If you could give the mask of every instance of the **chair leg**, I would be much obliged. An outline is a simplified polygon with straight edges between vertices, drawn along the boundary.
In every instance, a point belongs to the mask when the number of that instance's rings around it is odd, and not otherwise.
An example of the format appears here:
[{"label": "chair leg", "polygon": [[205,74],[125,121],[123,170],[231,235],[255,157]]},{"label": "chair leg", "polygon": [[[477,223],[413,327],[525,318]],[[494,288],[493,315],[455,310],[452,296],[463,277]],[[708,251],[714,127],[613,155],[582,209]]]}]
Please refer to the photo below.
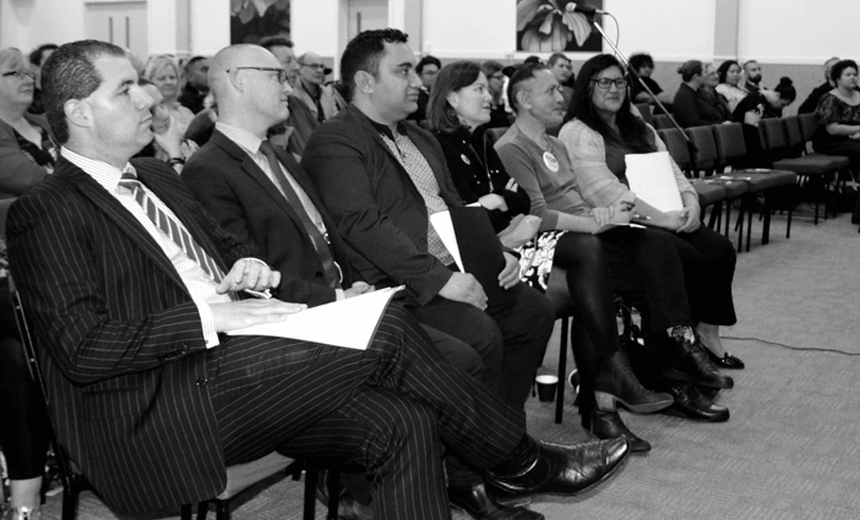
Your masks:
[{"label": "chair leg", "polygon": [[569,322],[570,318],[565,315],[562,319],[561,335],[559,344],[558,377],[559,380],[557,386],[555,423],[561,425],[563,418],[563,412],[566,370],[566,360],[568,347],[569,329]]},{"label": "chair leg", "polygon": [[792,219],[793,209],[791,206],[788,211],[787,220],[786,235],[786,239],[790,239],[790,231]]},{"label": "chair leg", "polygon": [[230,520],[231,515],[229,506],[230,502],[229,500],[216,500],[216,520]]},{"label": "chair leg", "polygon": [[312,465],[306,465],[305,476],[304,502],[303,507],[303,520],[315,520],[315,500],[317,477],[317,469]]},{"label": "chair leg", "polygon": [[[744,215],[744,211],[746,211],[747,220],[746,241],[746,252],[750,251],[753,211],[755,204],[751,202],[748,208],[744,208],[742,204],[739,214],[739,219],[743,219]],[[752,199],[755,200],[755,197]]]},{"label": "chair leg", "polygon": [[184,504],[181,506],[180,517],[181,520],[192,520],[192,504]]},{"label": "chair leg", "polygon": [[327,482],[325,483],[328,491],[328,500],[326,516],[326,520],[338,520],[338,513],[340,497],[340,473],[334,470],[329,470],[327,473]]},{"label": "chair leg", "polygon": [[209,507],[209,501],[203,501],[198,504],[197,515],[197,520],[206,520],[208,515]]},{"label": "chair leg", "polygon": [[762,245],[765,245],[769,243],[769,234],[770,230],[771,216],[773,211],[772,204],[772,197],[769,191],[765,191],[764,196],[764,216],[762,234]]},{"label": "chair leg", "polygon": [[74,489],[64,489],[62,507],[62,520],[75,520],[77,507],[78,495],[78,491]]}]

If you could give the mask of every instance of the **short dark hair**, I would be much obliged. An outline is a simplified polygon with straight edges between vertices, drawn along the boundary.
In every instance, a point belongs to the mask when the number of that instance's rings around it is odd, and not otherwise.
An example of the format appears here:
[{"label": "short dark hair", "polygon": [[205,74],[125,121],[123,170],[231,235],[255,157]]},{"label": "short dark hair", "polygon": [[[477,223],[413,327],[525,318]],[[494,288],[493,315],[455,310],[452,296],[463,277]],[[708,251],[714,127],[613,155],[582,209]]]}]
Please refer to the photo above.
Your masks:
[{"label": "short dark hair", "polygon": [[691,80],[696,74],[702,74],[703,70],[703,63],[699,60],[688,60],[681,65],[676,71],[682,76],[682,81],[686,82]]},{"label": "short dark hair", "polygon": [[630,56],[628,60],[629,67],[634,70],[638,73],[641,68],[645,67],[654,68],[654,62],[652,56],[646,53],[637,53]]},{"label": "short dark hair", "polygon": [[836,83],[841,76],[845,69],[850,68],[854,68],[855,72],[858,72],[858,66],[855,61],[850,59],[841,60],[832,66],[830,75],[833,82]]},{"label": "short dark hair", "polygon": [[415,67],[416,73],[421,74],[424,68],[428,65],[436,65],[437,69],[441,69],[442,67],[441,61],[437,58],[431,55],[427,55],[420,60]]},{"label": "short dark hair", "polygon": [[59,45],[49,43],[41,45],[31,52],[29,56],[29,60],[32,65],[39,66],[43,65],[41,61],[42,61],[42,55],[45,51],[52,50],[57,50],[59,47]]},{"label": "short dark hair", "polygon": [[280,35],[270,35],[263,38],[259,40],[258,45],[270,50],[274,47],[281,46],[290,48],[294,48],[294,43],[289,39],[284,36]]},{"label": "short dark hair", "polygon": [[727,74],[729,69],[732,65],[737,65],[739,69],[741,68],[739,63],[734,60],[727,60],[720,65],[717,70],[719,81],[721,83],[725,83]]},{"label": "short dark hair", "polygon": [[408,35],[397,29],[387,28],[376,30],[369,30],[361,32],[349,42],[341,58],[341,76],[349,101],[353,97],[355,88],[355,74],[359,71],[364,71],[372,74],[377,78],[379,71],[379,63],[385,51],[385,43],[407,43]]},{"label": "short dark hair", "polygon": [[554,66],[556,62],[562,59],[569,62],[572,62],[572,60],[562,53],[556,52],[549,57],[546,64],[550,67]]},{"label": "short dark hair", "polygon": [[655,151],[650,132],[642,119],[633,115],[630,105],[631,101],[629,95],[625,95],[620,108],[615,116],[620,133],[614,131],[598,112],[592,100],[595,84],[594,80],[602,71],[615,66],[623,73],[625,67],[611,54],[599,54],[586,61],[581,68],[574,87],[574,92],[564,120],[566,122],[576,118],[603,136],[605,140],[623,144],[636,152],[650,152]]},{"label": "short dark hair", "polygon": [[189,71],[192,65],[200,61],[208,59],[204,56],[198,56],[200,55],[190,58],[185,64],[184,69],[186,72]]},{"label": "short dark hair", "polygon": [[94,40],[82,40],[60,46],[47,60],[42,70],[42,86],[44,107],[51,128],[59,143],[64,144],[69,140],[69,132],[64,110],[64,106],[67,101],[84,99],[93,93],[101,84],[103,80],[93,62],[104,55],[126,58],[122,48],[106,42]]},{"label": "short dark hair", "polygon": [[522,84],[527,81],[536,77],[538,71],[544,70],[548,70],[548,67],[538,62],[527,62],[518,68],[509,79],[507,90],[508,101],[515,115],[519,107],[519,103],[516,95],[524,89]]},{"label": "short dark hair", "polygon": [[531,64],[533,63],[542,64],[542,61],[539,56],[535,55],[530,55],[524,60],[523,64]]},{"label": "short dark hair", "polygon": [[796,90],[793,86],[793,81],[788,77],[782,77],[779,83],[773,90],[780,94],[780,98],[788,103],[793,102],[796,98]]},{"label": "short dark hair", "polygon": [[461,126],[457,117],[456,111],[450,105],[447,100],[448,95],[472,84],[478,79],[481,73],[481,68],[477,63],[470,61],[458,61],[445,66],[437,73],[433,89],[431,91],[427,108],[427,118],[429,126],[433,129],[451,133]]}]

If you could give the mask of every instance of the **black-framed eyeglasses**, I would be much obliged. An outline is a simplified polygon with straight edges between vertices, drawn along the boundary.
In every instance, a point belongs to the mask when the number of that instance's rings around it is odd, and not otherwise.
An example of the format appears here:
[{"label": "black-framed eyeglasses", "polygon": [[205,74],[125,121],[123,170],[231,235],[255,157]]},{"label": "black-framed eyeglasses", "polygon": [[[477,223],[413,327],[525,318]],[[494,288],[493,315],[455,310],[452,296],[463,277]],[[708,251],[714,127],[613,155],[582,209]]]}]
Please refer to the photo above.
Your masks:
[{"label": "black-framed eyeglasses", "polygon": [[2,74],[2,77],[7,77],[14,76],[22,80],[26,78],[35,79],[35,75],[32,71],[18,70],[13,71],[9,71]]},{"label": "black-framed eyeglasses", "polygon": [[266,72],[273,72],[277,73],[277,79],[279,83],[284,84],[287,82],[287,72],[282,68],[266,67],[262,67],[242,66],[240,67],[236,67],[232,69],[228,69],[227,72],[229,73],[234,70],[254,70]]},{"label": "black-framed eyeglasses", "polygon": [[624,88],[627,84],[627,79],[623,77],[613,79],[607,78],[593,79],[589,81],[596,83],[599,88],[604,89],[609,89],[613,83],[618,89]]}]

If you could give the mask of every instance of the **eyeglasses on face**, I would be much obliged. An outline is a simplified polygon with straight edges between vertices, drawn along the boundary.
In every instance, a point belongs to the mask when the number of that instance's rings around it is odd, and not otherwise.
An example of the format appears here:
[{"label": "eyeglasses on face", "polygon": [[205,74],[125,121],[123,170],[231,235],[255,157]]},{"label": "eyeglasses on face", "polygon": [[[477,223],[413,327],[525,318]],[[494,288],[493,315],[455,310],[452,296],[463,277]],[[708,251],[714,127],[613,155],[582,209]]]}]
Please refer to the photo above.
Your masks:
[{"label": "eyeglasses on face", "polygon": [[626,78],[622,77],[613,79],[607,78],[593,79],[589,81],[596,83],[599,88],[604,89],[609,89],[613,83],[619,89],[626,87],[627,82]]},{"label": "eyeglasses on face", "polygon": [[22,80],[26,78],[34,79],[36,75],[32,72],[27,70],[16,70],[12,71],[9,71],[2,74],[2,77],[9,77],[14,76]]},{"label": "eyeglasses on face", "polygon": [[228,69],[227,72],[229,73],[234,70],[253,70],[265,72],[273,72],[277,73],[277,78],[278,82],[282,84],[286,83],[287,79],[287,72],[283,68],[265,67],[259,67],[244,66],[240,67],[236,67],[233,69]]}]

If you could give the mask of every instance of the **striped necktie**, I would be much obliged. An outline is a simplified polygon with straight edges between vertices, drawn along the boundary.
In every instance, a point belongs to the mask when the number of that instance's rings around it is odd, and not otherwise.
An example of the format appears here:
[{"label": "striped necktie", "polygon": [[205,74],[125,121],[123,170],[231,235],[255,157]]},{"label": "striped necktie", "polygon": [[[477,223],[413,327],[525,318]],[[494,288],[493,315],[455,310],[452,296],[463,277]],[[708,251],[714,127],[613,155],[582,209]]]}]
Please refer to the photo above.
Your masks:
[{"label": "striped necktie", "polygon": [[144,210],[148,218],[184,252],[190,259],[198,264],[202,269],[216,284],[220,283],[224,276],[222,271],[214,260],[196,242],[181,222],[159,208],[147,194],[141,182],[137,179],[136,172],[132,166],[123,172],[118,186],[130,190],[136,201]]}]

